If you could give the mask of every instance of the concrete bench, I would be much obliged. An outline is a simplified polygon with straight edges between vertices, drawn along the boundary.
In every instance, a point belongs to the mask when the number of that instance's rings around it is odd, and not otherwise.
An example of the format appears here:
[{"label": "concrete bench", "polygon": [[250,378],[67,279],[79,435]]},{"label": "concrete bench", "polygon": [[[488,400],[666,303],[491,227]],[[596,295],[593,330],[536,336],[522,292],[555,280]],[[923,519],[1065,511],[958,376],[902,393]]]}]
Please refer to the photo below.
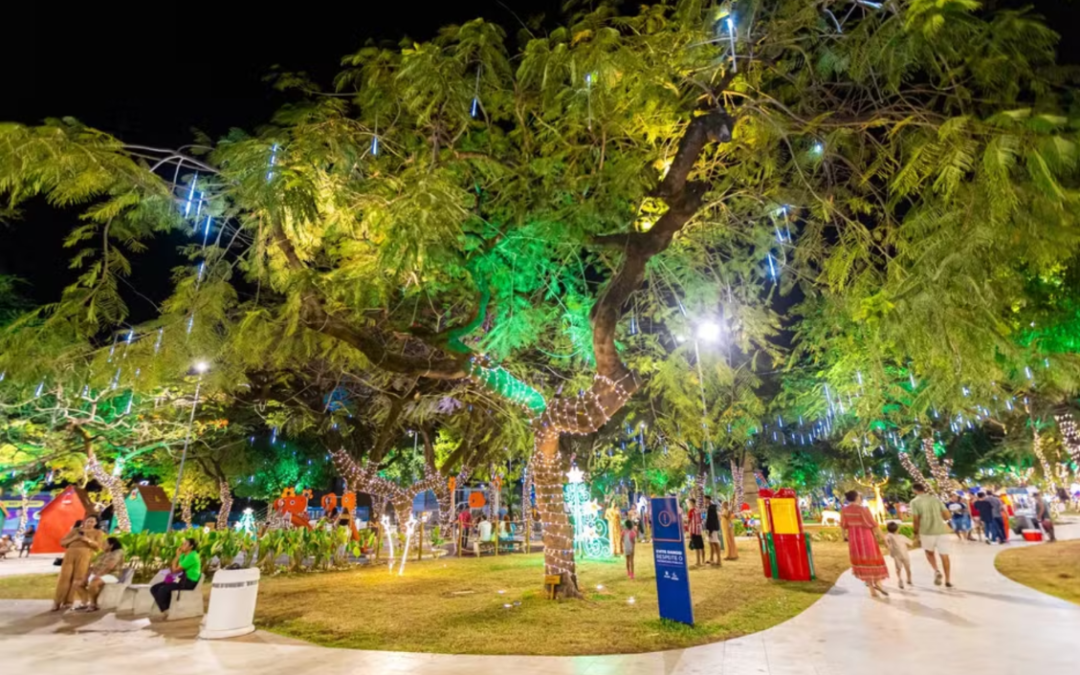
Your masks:
[{"label": "concrete bench", "polygon": [[102,611],[118,610],[119,606],[127,588],[129,587],[134,576],[134,568],[127,568],[123,570],[116,583],[106,583],[101,592],[98,599],[98,606]]}]

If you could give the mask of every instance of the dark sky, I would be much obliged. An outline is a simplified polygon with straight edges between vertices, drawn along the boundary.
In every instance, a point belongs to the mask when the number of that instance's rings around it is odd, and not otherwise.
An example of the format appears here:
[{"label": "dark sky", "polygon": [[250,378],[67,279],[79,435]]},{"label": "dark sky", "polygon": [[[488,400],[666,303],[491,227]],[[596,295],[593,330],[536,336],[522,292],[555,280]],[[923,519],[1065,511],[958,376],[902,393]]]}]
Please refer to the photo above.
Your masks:
[{"label": "dark sky", "polygon": [[[502,23],[512,36],[521,26],[514,13],[524,19],[539,13],[556,16],[561,0],[459,0],[443,3],[365,1],[350,6],[339,3],[290,3],[288,12],[276,12],[265,4],[253,10],[221,9],[212,3],[178,4],[119,10],[98,2],[67,11],[40,3],[25,16],[5,16],[5,37],[0,43],[0,62],[5,64],[0,87],[0,120],[34,123],[47,116],[70,116],[132,142],[173,147],[191,141],[193,126],[216,138],[234,126],[250,129],[267,119],[283,100],[262,79],[275,64],[286,70],[304,70],[327,85],[339,68],[340,57],[353,52],[369,38],[396,40],[405,35],[421,40],[431,37],[440,26],[481,16]],[[0,273],[13,273],[32,282],[27,294],[37,302],[52,302],[75,275],[62,264],[69,254],[59,243],[76,214],[56,212],[39,204],[27,209],[26,218],[10,228],[0,224]],[[1071,0],[1036,0],[1035,5],[1062,34],[1062,61],[1080,64],[1080,42],[1068,32],[1080,12]],[[160,259],[142,263],[155,268],[147,290],[159,298],[168,288],[167,268],[181,261],[175,258],[163,265]],[[152,309],[133,299],[137,321],[152,316]]]},{"label": "dark sky", "polygon": [[[514,36],[524,20],[539,14],[556,17],[561,0],[477,0],[431,3],[363,0],[355,3],[291,3],[289,13],[273,12],[267,4],[248,11],[204,4],[112,9],[105,3],[81,6],[78,10],[36,9],[5,26],[5,40],[0,41],[0,63],[8,64],[0,83],[0,120],[34,124],[46,117],[71,116],[130,142],[175,147],[191,141],[193,127],[218,138],[232,127],[251,129],[266,121],[285,99],[263,81],[274,65],[290,71],[305,71],[327,87],[340,68],[341,57],[356,51],[369,39],[396,41],[405,36],[421,41],[432,37],[441,26],[481,17],[500,23]],[[14,274],[30,282],[25,293],[37,303],[53,302],[78,275],[63,264],[71,254],[60,243],[78,212],[58,213],[42,204],[33,204],[13,227],[0,224],[0,273]],[[168,291],[168,269],[183,262],[177,255],[161,259],[160,247],[150,256],[135,259],[135,276],[148,294],[161,300]],[[135,322],[153,317],[153,307],[133,296],[129,298]]]}]

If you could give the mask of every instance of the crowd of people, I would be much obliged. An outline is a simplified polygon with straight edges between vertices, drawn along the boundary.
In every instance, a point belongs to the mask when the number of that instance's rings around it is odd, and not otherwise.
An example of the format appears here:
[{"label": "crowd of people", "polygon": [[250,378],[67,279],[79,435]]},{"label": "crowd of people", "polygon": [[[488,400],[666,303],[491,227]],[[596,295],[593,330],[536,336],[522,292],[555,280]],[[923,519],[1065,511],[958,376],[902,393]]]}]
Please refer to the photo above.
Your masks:
[{"label": "crowd of people", "polygon": [[959,493],[951,495],[948,502],[929,492],[924,484],[914,484],[915,496],[906,509],[911,515],[914,540],[900,534],[900,522],[890,520],[883,535],[879,522],[865,505],[861,494],[853,489],[845,494],[846,505],[840,511],[840,526],[845,532],[849,548],[849,558],[854,576],[866,584],[872,596],[889,595],[881,584],[890,575],[881,548],[893,559],[900,588],[913,584],[909,551],[921,548],[933,573],[935,585],[953,588],[950,556],[953,537],[960,541],[985,541],[986,545],[1006,544],[1011,529],[1010,518],[1018,518],[1021,530],[1038,530],[1046,535],[1051,542],[1055,541],[1054,527],[1047,501],[1036,491],[1021,506],[1031,514],[1019,513],[1008,495],[983,489],[975,494]]}]

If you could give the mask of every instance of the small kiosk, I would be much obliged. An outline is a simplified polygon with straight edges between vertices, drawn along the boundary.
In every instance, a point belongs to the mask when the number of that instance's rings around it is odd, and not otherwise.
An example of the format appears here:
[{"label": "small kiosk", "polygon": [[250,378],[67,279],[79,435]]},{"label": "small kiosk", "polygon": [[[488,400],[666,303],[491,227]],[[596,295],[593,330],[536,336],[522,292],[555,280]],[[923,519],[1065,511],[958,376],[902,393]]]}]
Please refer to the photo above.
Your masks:
[{"label": "small kiosk", "polygon": [[142,532],[163,533],[167,531],[169,513],[171,509],[171,502],[163,489],[159,486],[137,485],[125,499],[127,509],[131,525],[131,533],[137,533]]},{"label": "small kiosk", "polygon": [[38,529],[32,544],[31,553],[60,553],[64,550],[60,543],[61,539],[70,531],[76,521],[82,520],[91,515],[96,516],[94,508],[85,490],[74,486],[68,486],[39,512]]},{"label": "small kiosk", "polygon": [[761,521],[761,530],[758,535],[764,573],[766,577],[792,581],[809,581],[815,579],[810,540],[804,532],[796,492],[788,487],[774,491],[766,488],[759,491],[758,504]]}]

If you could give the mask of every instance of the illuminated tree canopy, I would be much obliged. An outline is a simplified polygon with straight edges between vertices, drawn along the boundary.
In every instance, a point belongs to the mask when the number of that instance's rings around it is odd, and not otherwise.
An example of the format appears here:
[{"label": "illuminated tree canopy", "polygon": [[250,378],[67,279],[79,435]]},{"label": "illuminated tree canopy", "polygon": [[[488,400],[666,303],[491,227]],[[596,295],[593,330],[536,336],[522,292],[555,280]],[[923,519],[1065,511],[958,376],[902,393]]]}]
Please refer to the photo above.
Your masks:
[{"label": "illuminated tree canopy", "polygon": [[[856,419],[845,441],[857,446],[875,420],[905,434],[919,421],[1018,391],[1050,351],[1054,397],[1075,390],[1080,362],[1033,326],[1067,326],[1074,308],[1070,272],[1078,244],[1076,131],[1069,72],[1055,65],[1056,35],[1028,13],[983,11],[973,0],[710,2],[682,0],[642,6],[572,3],[561,27],[511,38],[503,28],[479,19],[443,29],[433,40],[390,47],[368,44],[346,58],[331,91],[299,74],[281,74],[275,83],[294,98],[264,126],[178,150],[150,147],[60,118],[35,127],[0,124],[0,190],[12,211],[35,196],[84,213],[67,240],[83,274],[58,303],[12,323],[4,337],[0,368],[26,387],[55,376],[74,344],[93,345],[79,375],[97,388],[116,378],[102,334],[130,335],[121,384],[160,387],[198,358],[214,358],[207,386],[254,404],[279,401],[281,428],[329,440],[340,472],[371,480],[405,429],[448,429],[462,444],[440,466],[427,448],[424,471],[431,476],[527,455],[545,528],[546,566],[576,595],[576,575],[561,486],[567,456],[614,417],[650,418],[650,438],[685,451],[695,473],[718,450],[734,455],[772,428],[789,438],[794,419],[831,420],[838,401]],[[190,265],[176,271],[174,289],[155,322],[129,328],[120,278],[131,274],[131,257],[177,232],[189,234]],[[697,344],[705,323],[718,327],[720,348]]]}]

